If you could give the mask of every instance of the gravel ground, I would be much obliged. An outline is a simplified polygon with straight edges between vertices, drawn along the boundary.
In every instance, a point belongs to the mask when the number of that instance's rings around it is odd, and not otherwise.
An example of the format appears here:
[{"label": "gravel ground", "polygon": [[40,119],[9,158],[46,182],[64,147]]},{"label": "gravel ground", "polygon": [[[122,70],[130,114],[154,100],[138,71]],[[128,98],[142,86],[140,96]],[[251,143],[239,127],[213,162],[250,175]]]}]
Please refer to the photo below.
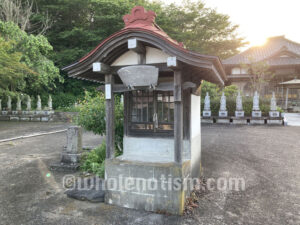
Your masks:
[{"label": "gravel ground", "polygon": [[[202,129],[202,161],[205,178],[243,178],[246,182],[246,191],[212,190],[201,198],[199,206],[192,216],[170,216],[121,208],[100,203],[96,204],[69,199],[63,194],[62,181],[63,173],[53,172],[50,177],[46,176],[50,163],[59,161],[61,151],[66,142],[65,134],[61,133],[24,139],[11,142],[0,143],[0,224],[115,224],[189,224],[279,224],[300,224],[300,127],[235,126],[213,125],[204,125]],[[35,123],[6,123],[0,122],[0,139],[44,131],[66,128],[69,124]],[[96,145],[101,143],[102,137],[88,133],[84,133],[84,145]]]}]

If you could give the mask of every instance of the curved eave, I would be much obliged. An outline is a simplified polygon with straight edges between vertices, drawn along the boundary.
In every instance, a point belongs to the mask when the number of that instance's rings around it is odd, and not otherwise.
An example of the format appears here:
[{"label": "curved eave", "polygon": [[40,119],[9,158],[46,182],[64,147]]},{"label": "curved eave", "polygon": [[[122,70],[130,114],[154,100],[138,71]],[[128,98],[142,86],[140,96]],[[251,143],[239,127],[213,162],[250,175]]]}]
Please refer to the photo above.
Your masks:
[{"label": "curved eave", "polygon": [[[136,29],[124,29],[112,35],[103,41],[92,51],[78,61],[61,69],[68,72],[69,76],[76,78],[81,78],[85,79],[84,74],[91,70],[93,62],[99,61],[109,65],[111,65],[115,59],[128,50],[127,45],[127,39],[134,38],[148,45],[153,46],[160,49],[170,56],[176,56],[178,60],[186,64],[202,69],[207,69],[211,71],[213,76],[210,80],[223,86],[227,78],[224,69],[220,60],[218,57],[199,54],[185,49],[161,35],[146,29],[134,28]],[[93,81],[93,80],[86,78],[87,79]]]}]

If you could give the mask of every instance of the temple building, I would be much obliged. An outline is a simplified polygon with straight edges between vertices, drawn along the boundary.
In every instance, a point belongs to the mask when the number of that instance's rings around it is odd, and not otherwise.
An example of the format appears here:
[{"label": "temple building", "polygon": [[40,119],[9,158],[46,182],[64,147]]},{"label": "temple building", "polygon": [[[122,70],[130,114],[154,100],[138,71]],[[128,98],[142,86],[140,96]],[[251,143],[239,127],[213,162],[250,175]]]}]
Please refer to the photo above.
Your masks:
[{"label": "temple building", "polygon": [[[223,86],[227,79],[222,63],[218,57],[205,55],[187,50],[182,44],[170,38],[155,22],[156,14],[152,11],[146,11],[142,6],[137,6],[132,9],[131,13],[123,17],[125,27],[101,42],[95,49],[76,62],[64,68],[70,77],[96,82],[102,85],[101,89],[105,92],[106,104],[106,150],[105,177],[107,181],[123,176],[121,180],[154,180],[154,184],[158,185],[155,190],[146,190],[137,188],[127,189],[119,183],[118,188],[107,188],[105,200],[108,204],[112,204],[130,208],[179,214],[183,213],[185,200],[189,194],[189,190],[177,185],[177,189],[165,189],[160,186],[167,184],[172,187],[174,178],[183,182],[188,178],[199,178],[201,170],[200,88],[203,79]],[[114,94],[124,94],[124,126],[123,155],[115,157],[114,122]],[[167,181],[160,181],[161,176],[169,179]]]},{"label": "temple building", "polygon": [[[263,46],[252,47],[241,53],[222,61],[229,81],[228,84],[232,84],[237,85],[242,92],[246,95],[252,95],[250,78],[251,74],[242,66],[251,62],[265,62],[269,65],[269,69],[272,75],[271,80],[264,84],[260,94],[262,96],[271,96],[272,92],[274,91],[278,100],[279,105],[283,106],[286,98],[287,88],[283,85],[280,84],[295,79],[300,78],[300,44],[287,39],[283,36],[270,37]],[[300,107],[300,90],[293,88],[288,91],[288,97],[290,106],[299,111],[297,108]]]}]

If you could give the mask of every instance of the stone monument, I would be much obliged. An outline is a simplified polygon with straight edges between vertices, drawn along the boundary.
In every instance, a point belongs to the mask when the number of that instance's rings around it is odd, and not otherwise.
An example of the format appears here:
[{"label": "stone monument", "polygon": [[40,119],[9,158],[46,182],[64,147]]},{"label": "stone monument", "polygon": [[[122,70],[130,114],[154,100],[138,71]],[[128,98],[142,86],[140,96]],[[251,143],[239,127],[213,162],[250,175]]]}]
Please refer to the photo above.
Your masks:
[{"label": "stone monument", "polygon": [[12,97],[8,96],[7,105],[7,111],[11,111],[12,107],[11,106],[11,98]]},{"label": "stone monument", "polygon": [[51,95],[49,95],[48,102],[48,108],[51,112],[52,108],[52,99]]},{"label": "stone monument", "polygon": [[227,117],[228,115],[228,113],[226,107],[226,97],[223,91],[222,94],[220,101],[220,104],[219,117]]},{"label": "stone monument", "polygon": [[38,95],[37,98],[37,109],[35,110],[40,111],[42,110],[42,107],[40,95]]},{"label": "stone monument", "polygon": [[16,111],[21,111],[22,110],[21,105],[21,100],[19,96],[17,96],[17,100]]},{"label": "stone monument", "polygon": [[255,91],[253,99],[253,104],[252,113],[252,117],[260,117],[262,116],[259,106],[259,96],[257,91]]},{"label": "stone monument", "polygon": [[204,104],[203,117],[211,117],[210,101],[210,97],[208,92],[206,92],[205,101],[204,99]]},{"label": "stone monument", "polygon": [[237,96],[236,99],[236,106],[235,117],[244,117],[244,114],[242,102],[242,98],[240,94],[240,91],[239,91]]},{"label": "stone monument", "polygon": [[272,118],[280,117],[280,114],[278,110],[277,112],[277,105],[276,101],[275,92],[274,93],[273,91],[271,100],[270,105],[270,109],[269,116]]},{"label": "stone monument", "polygon": [[61,161],[60,163],[52,164],[51,167],[52,170],[69,171],[73,171],[78,169],[79,167],[79,162],[81,154],[82,148],[82,128],[79,126],[72,126],[67,129],[67,145],[64,149],[61,156]]},{"label": "stone monument", "polygon": [[27,105],[26,109],[27,111],[31,111],[31,99],[29,95],[27,97],[27,101],[26,105]]}]

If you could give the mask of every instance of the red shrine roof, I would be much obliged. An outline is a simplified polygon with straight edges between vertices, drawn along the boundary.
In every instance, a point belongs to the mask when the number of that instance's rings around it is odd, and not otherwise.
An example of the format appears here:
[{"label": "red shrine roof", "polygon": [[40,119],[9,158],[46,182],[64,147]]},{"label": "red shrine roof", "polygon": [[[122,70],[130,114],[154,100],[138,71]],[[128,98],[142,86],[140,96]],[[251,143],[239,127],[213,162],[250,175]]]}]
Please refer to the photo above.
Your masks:
[{"label": "red shrine roof", "polygon": [[105,39],[94,49],[85,56],[79,60],[79,63],[83,61],[95,52],[103,45],[108,41],[114,37],[132,30],[138,30],[156,35],[163,39],[167,41],[171,44],[184,51],[187,51],[184,47],[183,43],[180,42],[180,43],[175,40],[171,38],[155,23],[156,13],[152,11],[147,11],[141,6],[136,6],[131,10],[131,14],[128,14],[122,17],[125,24],[125,27],[121,30],[117,32]]},{"label": "red shrine roof", "polygon": [[141,6],[136,6],[131,10],[131,14],[127,14],[123,18],[125,24],[124,28],[105,39],[95,48],[86,55],[77,61],[61,69],[67,71],[69,76],[80,79],[93,81],[94,82],[102,82],[104,77],[92,72],[92,63],[98,61],[108,65],[109,65],[121,55],[128,51],[127,42],[129,38],[136,38],[147,45],[154,46],[171,56],[175,56],[180,61],[189,66],[197,75],[197,79],[205,79],[209,81],[223,85],[227,79],[223,66],[219,58],[215,56],[204,55],[184,49],[183,43],[180,43],[168,36],[155,22],[156,14],[152,11],[147,11]]}]

